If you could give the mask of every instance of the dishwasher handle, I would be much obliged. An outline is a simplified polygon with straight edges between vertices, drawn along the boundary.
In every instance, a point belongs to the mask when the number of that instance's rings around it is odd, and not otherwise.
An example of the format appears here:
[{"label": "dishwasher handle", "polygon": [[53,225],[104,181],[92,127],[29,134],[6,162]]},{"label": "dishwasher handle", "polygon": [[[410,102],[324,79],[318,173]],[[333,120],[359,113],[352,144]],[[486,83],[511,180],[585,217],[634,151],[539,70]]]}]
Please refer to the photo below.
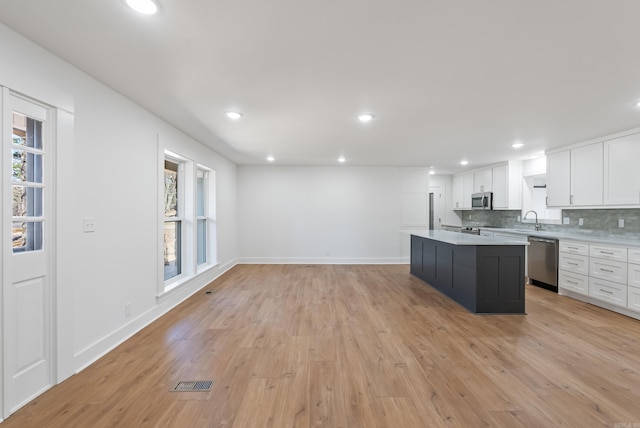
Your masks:
[{"label": "dishwasher handle", "polygon": [[531,237],[531,235],[528,239],[530,240],[528,241],[543,242],[541,243],[555,244],[556,240],[552,239],[541,238],[535,237]]}]

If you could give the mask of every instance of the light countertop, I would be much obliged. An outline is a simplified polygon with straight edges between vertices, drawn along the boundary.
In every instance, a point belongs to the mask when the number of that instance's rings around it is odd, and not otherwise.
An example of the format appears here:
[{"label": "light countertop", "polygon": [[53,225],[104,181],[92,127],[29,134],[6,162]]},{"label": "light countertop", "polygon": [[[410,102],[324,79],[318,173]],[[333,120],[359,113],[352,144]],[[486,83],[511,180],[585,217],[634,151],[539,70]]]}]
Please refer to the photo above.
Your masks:
[{"label": "light countertop", "polygon": [[636,247],[640,247],[640,237],[629,235],[624,237],[612,235],[594,234],[586,232],[582,233],[568,232],[567,233],[541,230],[539,231],[522,229],[502,228],[481,227],[481,230],[486,230],[501,233],[506,233],[527,236],[532,236],[555,239],[580,241],[593,242],[597,243],[615,245]]},{"label": "light countertop", "polygon": [[528,242],[506,238],[507,237],[487,237],[478,235],[438,230],[415,230],[411,231],[404,231],[416,236],[430,239],[454,245],[465,245],[469,246],[488,245],[520,245],[518,246],[529,245]]}]

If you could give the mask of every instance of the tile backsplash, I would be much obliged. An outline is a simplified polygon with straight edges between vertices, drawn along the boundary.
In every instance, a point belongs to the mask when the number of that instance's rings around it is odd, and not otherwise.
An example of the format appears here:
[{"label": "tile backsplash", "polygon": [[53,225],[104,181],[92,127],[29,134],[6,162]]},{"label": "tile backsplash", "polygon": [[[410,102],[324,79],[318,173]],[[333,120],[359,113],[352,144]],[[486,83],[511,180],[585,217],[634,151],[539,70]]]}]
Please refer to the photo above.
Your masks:
[{"label": "tile backsplash", "polygon": [[[561,217],[569,219],[569,224],[542,224],[542,230],[557,232],[588,234],[596,236],[615,236],[633,239],[640,239],[640,209],[564,209]],[[517,221],[518,216],[522,217],[522,212],[518,210],[510,210],[506,211],[462,211],[462,226],[482,226],[527,229],[534,229],[533,223],[523,223]],[[624,223],[624,227],[618,227],[621,219]],[[578,225],[581,218],[584,225]],[[530,214],[529,219],[533,218]]]}]

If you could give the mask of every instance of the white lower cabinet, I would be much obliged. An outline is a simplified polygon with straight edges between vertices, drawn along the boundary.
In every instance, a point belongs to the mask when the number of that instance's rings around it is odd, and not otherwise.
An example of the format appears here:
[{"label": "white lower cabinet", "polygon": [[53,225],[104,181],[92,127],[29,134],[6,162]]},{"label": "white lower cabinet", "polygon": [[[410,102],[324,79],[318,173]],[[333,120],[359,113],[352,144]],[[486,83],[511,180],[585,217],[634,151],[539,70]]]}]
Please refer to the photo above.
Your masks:
[{"label": "white lower cabinet", "polygon": [[628,289],[627,308],[634,311],[640,312],[640,288],[632,287],[634,286],[629,286]]},{"label": "white lower cabinet", "polygon": [[605,301],[616,306],[627,307],[627,285],[591,277],[589,279],[589,296]]},{"label": "white lower cabinet", "polygon": [[558,283],[559,287],[568,290],[584,295],[589,295],[589,281],[588,276],[560,270],[558,277]]},{"label": "white lower cabinet", "polygon": [[640,288],[640,265],[634,264],[629,264],[628,267],[628,276],[627,274],[628,281],[628,285]]},{"label": "white lower cabinet", "polygon": [[560,271],[566,271],[575,273],[583,275],[588,275],[589,269],[589,257],[580,255],[570,254],[559,252],[559,267]]},{"label": "white lower cabinet", "polygon": [[[623,308],[618,312],[640,318],[640,248],[629,248],[606,244],[561,240],[559,247],[558,268],[558,284],[560,293],[565,291],[569,294],[588,296],[589,302],[598,305],[598,301]],[[639,315],[632,315],[631,310]]]},{"label": "white lower cabinet", "polygon": [[589,276],[610,281],[616,282],[627,285],[627,263],[610,260],[599,259],[591,257],[589,263]]}]

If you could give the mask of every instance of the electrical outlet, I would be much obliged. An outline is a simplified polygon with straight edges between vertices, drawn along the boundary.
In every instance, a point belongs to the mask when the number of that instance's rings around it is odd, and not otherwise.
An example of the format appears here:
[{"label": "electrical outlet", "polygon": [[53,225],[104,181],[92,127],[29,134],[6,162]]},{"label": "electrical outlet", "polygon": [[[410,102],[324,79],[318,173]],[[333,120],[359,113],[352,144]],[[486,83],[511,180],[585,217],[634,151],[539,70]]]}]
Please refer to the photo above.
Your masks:
[{"label": "electrical outlet", "polygon": [[520,222],[521,222],[521,216],[517,216],[517,220],[515,221]]},{"label": "electrical outlet", "polygon": [[131,304],[130,302],[126,302],[124,306],[125,314],[125,318],[126,318],[130,317],[131,313]]},{"label": "electrical outlet", "polygon": [[619,228],[623,228],[625,227],[624,224],[625,223],[624,219],[619,219],[618,222],[618,226]]},{"label": "electrical outlet", "polygon": [[584,221],[583,218],[579,218],[578,224],[580,225],[578,226],[582,226],[584,225]]},{"label": "electrical outlet", "polygon": [[86,233],[95,232],[95,218],[91,217],[86,217],[84,218],[83,219],[83,232]]},{"label": "electrical outlet", "polygon": [[570,223],[570,217],[563,217],[563,224],[565,225],[569,225]]}]

